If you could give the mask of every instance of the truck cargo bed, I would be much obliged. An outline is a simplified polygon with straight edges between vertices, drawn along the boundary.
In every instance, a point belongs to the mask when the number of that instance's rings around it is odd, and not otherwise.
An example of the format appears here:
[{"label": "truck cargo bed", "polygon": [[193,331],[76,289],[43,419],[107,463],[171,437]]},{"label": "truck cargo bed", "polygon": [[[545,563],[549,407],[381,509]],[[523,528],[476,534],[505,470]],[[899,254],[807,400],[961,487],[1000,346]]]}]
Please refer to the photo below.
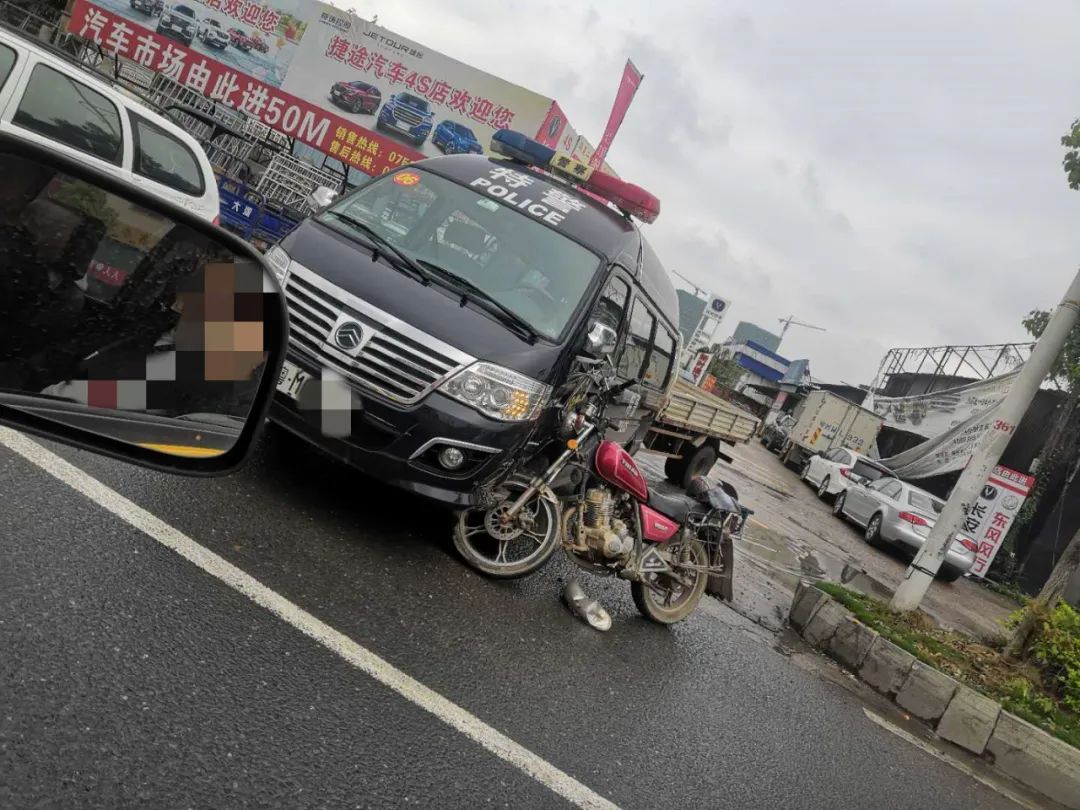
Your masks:
[{"label": "truck cargo bed", "polygon": [[662,430],[665,425],[670,425],[690,433],[701,434],[730,443],[746,443],[756,432],[759,422],[756,417],[732,404],[680,378],[675,383],[668,406],[657,415],[656,427]]}]

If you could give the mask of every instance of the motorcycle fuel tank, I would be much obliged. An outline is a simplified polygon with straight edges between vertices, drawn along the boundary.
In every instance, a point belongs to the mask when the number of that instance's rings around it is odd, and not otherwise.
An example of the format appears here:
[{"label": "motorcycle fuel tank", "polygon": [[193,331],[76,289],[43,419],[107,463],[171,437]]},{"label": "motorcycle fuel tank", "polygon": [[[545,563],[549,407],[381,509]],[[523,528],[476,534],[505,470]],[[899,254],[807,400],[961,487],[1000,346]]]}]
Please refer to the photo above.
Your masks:
[{"label": "motorcycle fuel tank", "polygon": [[647,501],[649,496],[648,487],[644,477],[631,456],[619,445],[612,441],[602,441],[596,451],[595,464],[598,474],[610,483],[627,491],[641,501]]}]

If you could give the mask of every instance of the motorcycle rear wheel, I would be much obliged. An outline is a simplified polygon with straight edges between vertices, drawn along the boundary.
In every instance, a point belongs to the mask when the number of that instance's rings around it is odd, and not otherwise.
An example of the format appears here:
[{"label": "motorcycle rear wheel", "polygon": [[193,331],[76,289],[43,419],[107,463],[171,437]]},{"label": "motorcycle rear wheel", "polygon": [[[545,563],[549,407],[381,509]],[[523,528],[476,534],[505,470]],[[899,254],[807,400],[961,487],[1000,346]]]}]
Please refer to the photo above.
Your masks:
[{"label": "motorcycle rear wheel", "polygon": [[679,568],[680,577],[693,580],[688,584],[679,583],[665,573],[645,574],[647,581],[631,583],[631,592],[635,605],[644,617],[658,623],[667,625],[677,623],[691,614],[704,594],[708,580],[707,567],[709,563],[707,551],[698,539],[692,538],[685,542],[670,544],[677,559],[689,568]]},{"label": "motorcycle rear wheel", "polygon": [[513,579],[526,576],[538,570],[546,564],[560,544],[560,517],[557,505],[538,494],[523,506],[514,522],[504,527],[498,519],[499,513],[509,508],[510,504],[527,488],[527,481],[510,480],[505,486],[510,495],[505,501],[489,509],[473,508],[459,512],[454,531],[454,544],[457,551],[470,566],[487,576],[498,579]]}]

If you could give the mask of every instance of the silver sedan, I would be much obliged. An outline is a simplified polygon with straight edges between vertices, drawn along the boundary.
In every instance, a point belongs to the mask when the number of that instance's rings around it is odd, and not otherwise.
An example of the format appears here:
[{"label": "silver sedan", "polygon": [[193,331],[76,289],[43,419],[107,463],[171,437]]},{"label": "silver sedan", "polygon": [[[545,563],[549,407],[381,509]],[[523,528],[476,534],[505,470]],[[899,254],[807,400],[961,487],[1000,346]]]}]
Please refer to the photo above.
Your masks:
[{"label": "silver sedan", "polygon": [[[922,548],[944,504],[941,500],[927,492],[895,478],[884,478],[865,484],[851,484],[846,491],[840,493],[834,502],[833,513],[842,519],[850,519],[864,528],[866,541],[875,546],[890,544],[901,547],[913,553]],[[969,570],[975,560],[977,547],[972,540],[957,537],[950,545],[939,573],[941,579],[951,582]]]}]

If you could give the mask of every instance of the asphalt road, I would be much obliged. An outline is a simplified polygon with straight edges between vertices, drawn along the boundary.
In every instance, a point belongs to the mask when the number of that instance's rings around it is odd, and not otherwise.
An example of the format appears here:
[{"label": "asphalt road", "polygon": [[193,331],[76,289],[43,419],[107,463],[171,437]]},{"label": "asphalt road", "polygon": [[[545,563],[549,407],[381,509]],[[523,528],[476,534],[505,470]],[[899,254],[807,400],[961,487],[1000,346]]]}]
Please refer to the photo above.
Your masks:
[{"label": "asphalt road", "polygon": [[[745,808],[1008,808],[1014,803],[867,720],[860,697],[724,615],[729,609],[714,602],[674,629],[639,620],[624,582],[587,581],[616,619],[611,633],[597,634],[572,617],[556,598],[568,565],[559,559],[534,578],[507,584],[485,581],[454,559],[446,513],[325,459],[301,444],[270,431],[245,469],[226,479],[180,479],[62,448],[56,452],[278,593],[622,808]],[[0,807],[557,807],[569,804],[548,787],[384,686],[279,618],[0,444]]]}]

